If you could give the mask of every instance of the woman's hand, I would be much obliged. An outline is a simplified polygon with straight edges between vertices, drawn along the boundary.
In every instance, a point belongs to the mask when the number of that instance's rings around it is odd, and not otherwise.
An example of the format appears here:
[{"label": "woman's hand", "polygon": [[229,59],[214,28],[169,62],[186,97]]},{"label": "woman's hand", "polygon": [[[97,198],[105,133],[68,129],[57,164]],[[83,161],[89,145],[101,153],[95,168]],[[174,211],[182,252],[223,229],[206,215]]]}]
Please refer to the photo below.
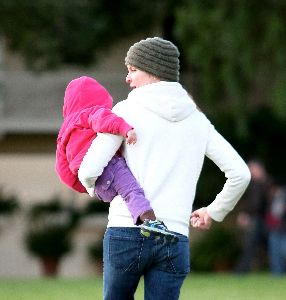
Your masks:
[{"label": "woman's hand", "polygon": [[193,227],[201,229],[206,230],[210,228],[212,224],[212,219],[209,215],[206,208],[201,208],[199,209],[194,211],[191,215],[190,222]]}]

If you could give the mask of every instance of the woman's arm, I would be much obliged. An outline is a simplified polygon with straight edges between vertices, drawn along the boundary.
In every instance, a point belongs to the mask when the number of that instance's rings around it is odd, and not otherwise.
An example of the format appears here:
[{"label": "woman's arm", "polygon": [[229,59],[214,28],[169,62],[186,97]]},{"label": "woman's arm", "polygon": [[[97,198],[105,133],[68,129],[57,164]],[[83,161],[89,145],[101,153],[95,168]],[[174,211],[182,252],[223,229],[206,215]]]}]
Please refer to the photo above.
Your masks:
[{"label": "woman's arm", "polygon": [[83,186],[87,189],[88,193],[92,196],[95,194],[91,195],[94,188],[96,179],[101,175],[104,169],[115,154],[119,148],[123,141],[123,137],[117,135],[107,134],[101,134],[99,133],[92,143],[89,149],[85,155],[78,171],[78,177]]},{"label": "woman's arm", "polygon": [[220,193],[216,197],[214,201],[207,207],[207,211],[212,218],[217,221],[222,221],[227,214],[232,210],[245,191],[250,181],[251,175],[248,167],[244,161],[234,148],[211,126],[208,145],[207,147],[206,156],[214,162],[225,175],[227,179]]}]

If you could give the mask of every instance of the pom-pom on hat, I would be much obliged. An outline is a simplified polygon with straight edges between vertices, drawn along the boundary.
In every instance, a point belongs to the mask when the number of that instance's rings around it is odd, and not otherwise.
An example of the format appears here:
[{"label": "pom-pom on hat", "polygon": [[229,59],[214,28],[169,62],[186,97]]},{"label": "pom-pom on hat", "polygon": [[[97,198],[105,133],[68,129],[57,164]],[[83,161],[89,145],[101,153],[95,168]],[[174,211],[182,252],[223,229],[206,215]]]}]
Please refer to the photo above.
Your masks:
[{"label": "pom-pom on hat", "polygon": [[131,46],[128,51],[125,60],[125,64],[133,66],[139,69],[155,76],[162,80],[167,81],[179,82],[179,68],[180,70],[179,56],[180,54],[178,49],[172,42],[163,39],[159,37],[154,37],[152,38],[148,38],[140,41]]}]

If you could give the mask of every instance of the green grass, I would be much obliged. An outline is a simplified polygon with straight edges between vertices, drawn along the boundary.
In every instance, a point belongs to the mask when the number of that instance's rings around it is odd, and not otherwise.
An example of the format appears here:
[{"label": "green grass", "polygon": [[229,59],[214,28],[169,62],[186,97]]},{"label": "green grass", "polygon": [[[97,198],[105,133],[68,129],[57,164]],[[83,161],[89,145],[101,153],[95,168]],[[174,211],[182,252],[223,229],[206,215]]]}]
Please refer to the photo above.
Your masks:
[{"label": "green grass", "polygon": [[[286,286],[285,281],[286,277],[276,278],[268,274],[254,274],[242,276],[211,274],[192,274],[186,280],[182,288],[180,300],[189,300],[193,299],[198,300],[260,300],[286,299]],[[7,300],[98,300],[102,299],[102,279],[96,277],[85,279],[40,279],[22,280],[10,279],[0,280],[0,299]],[[141,281],[135,299],[139,300],[143,299],[143,285]]]}]

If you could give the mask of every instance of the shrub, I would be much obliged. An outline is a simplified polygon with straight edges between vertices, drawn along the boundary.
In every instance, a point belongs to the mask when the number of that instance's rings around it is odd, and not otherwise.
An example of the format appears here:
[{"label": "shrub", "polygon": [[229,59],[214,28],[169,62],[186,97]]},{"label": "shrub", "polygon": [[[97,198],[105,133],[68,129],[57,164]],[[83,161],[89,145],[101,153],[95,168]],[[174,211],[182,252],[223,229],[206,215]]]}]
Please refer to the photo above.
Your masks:
[{"label": "shrub", "polygon": [[239,243],[232,229],[228,227],[221,225],[215,225],[200,238],[191,245],[191,266],[194,271],[201,271],[205,272],[216,271],[229,271],[233,266],[239,254],[240,250]]}]

